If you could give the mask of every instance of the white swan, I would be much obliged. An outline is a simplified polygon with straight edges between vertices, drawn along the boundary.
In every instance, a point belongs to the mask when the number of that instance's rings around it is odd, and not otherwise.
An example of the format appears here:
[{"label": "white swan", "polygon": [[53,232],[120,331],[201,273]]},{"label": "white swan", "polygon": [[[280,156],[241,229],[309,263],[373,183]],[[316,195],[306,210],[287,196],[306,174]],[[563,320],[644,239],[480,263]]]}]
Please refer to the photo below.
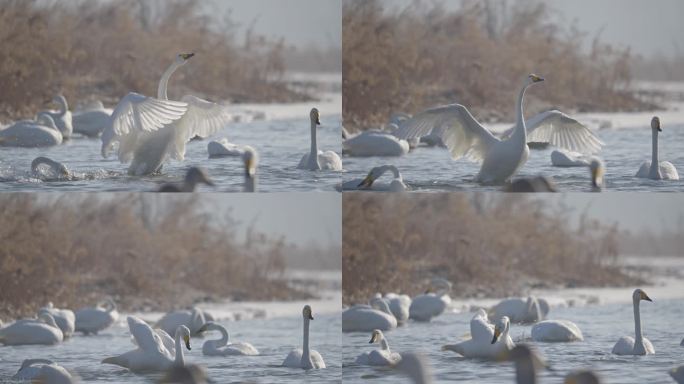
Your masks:
[{"label": "white swan", "polygon": [[174,366],[185,366],[182,341],[184,342],[187,349],[191,351],[190,340],[190,330],[181,324],[175,332],[175,359],[172,354],[164,345],[158,334],[147,324],[143,321],[130,315],[128,319],[129,330],[134,338],[138,348],[118,356],[106,358],[101,362],[104,364],[111,364],[120,366],[128,369],[133,372],[157,372],[164,371]]},{"label": "white swan", "polygon": [[[345,182],[342,185],[342,190],[368,190],[394,192],[402,192],[408,190],[409,188],[403,181],[402,176],[396,166],[392,165],[384,165],[372,168],[372,169],[364,179],[356,179]],[[375,183],[375,181],[388,171],[391,171],[393,175],[392,181],[388,183]]]},{"label": "white swan", "polygon": [[39,313],[45,312],[50,314],[54,318],[56,323],[62,331],[65,338],[69,337],[74,333],[75,329],[75,316],[74,312],[68,309],[63,309],[55,308],[52,302],[49,302],[46,306],[40,309]]},{"label": "white swan", "polygon": [[636,175],[639,178],[647,178],[655,180],[679,180],[678,172],[677,171],[673,164],[667,161],[659,161],[658,142],[658,135],[662,130],[659,117],[653,117],[651,122],[652,134],[652,157],[651,161],[645,161],[640,167]]},{"label": "white swan", "polygon": [[674,379],[676,383],[680,384],[684,384],[684,365],[681,365],[681,366],[674,368],[669,371],[670,376]]},{"label": "white swan", "polygon": [[25,120],[17,122],[6,128],[0,130],[0,145],[4,146],[21,147],[46,147],[60,145],[63,141],[63,137],[51,116],[45,112],[37,113],[36,120]]},{"label": "white swan", "polygon": [[451,299],[448,294],[451,290],[451,283],[444,279],[436,278],[431,281],[431,286],[439,290],[435,293],[428,293],[416,296],[412,300],[409,310],[411,319],[418,321],[429,321],[434,317],[441,315],[447,308],[451,302]]},{"label": "white swan", "polygon": [[383,297],[388,301],[389,307],[392,313],[396,319],[398,324],[401,324],[407,322],[409,318],[409,311],[412,300],[408,295],[402,294],[401,295],[392,293],[388,293]]},{"label": "white swan", "polygon": [[605,185],[604,174],[605,176],[605,166],[602,160],[595,156],[591,156],[589,167],[591,176],[591,191],[594,192],[601,192],[601,191]]},{"label": "white swan", "polygon": [[377,366],[389,366],[398,363],[401,359],[401,355],[398,353],[390,351],[390,347],[381,330],[373,330],[369,344],[373,344],[375,343],[380,344],[381,348],[373,350],[369,352],[365,352],[358,356],[355,364]]},{"label": "white swan", "polygon": [[62,95],[57,95],[53,100],[54,103],[59,104],[60,108],[60,111],[43,111],[51,116],[62,135],[64,139],[68,139],[72,136],[73,130],[72,114],[69,110],[68,105],[66,98]]},{"label": "white swan", "polygon": [[110,299],[105,301],[104,305],[99,305],[95,307],[88,307],[80,309],[75,312],[75,331],[84,333],[85,334],[95,334],[109,327],[118,320],[118,314],[116,304]]},{"label": "white swan", "polygon": [[244,192],[252,193],[257,191],[258,178],[257,177],[257,171],[259,160],[258,154],[254,148],[247,148],[242,156],[245,171],[244,180]]},{"label": "white swan", "polygon": [[74,377],[64,368],[50,360],[46,359],[25,359],[20,368],[12,378],[16,380],[36,382],[38,383],[61,384],[68,384],[75,383]]},{"label": "white swan", "polygon": [[50,345],[59,343],[63,341],[64,335],[52,316],[46,312],[40,312],[37,319],[29,319],[19,320],[0,330],[0,343],[7,345],[32,345],[36,344],[43,345]]},{"label": "white swan", "polygon": [[653,345],[647,338],[643,337],[641,326],[639,306],[641,300],[652,301],[644,291],[640,289],[636,289],[633,293],[633,303],[635,332],[635,338],[628,336],[624,336],[618,340],[612,350],[612,354],[623,355],[641,355],[654,354],[655,352]]},{"label": "white swan", "polygon": [[215,330],[221,333],[221,339],[215,340],[208,340],[204,342],[202,350],[204,355],[211,356],[245,355],[252,356],[259,355],[259,351],[252,345],[248,343],[238,342],[240,343],[231,343],[229,340],[229,335],[225,327],[219,324],[212,322],[207,322],[200,328],[200,332]]},{"label": "white swan", "polygon": [[553,166],[560,167],[584,167],[589,165],[589,160],[586,155],[576,152],[561,149],[557,149],[552,151],[551,156],[551,162]]},{"label": "white swan", "polygon": [[207,146],[207,150],[210,158],[235,157],[243,156],[247,150],[253,150],[253,147],[246,145],[241,145],[230,143],[227,138],[221,138],[221,139],[209,142]]},{"label": "white swan", "polygon": [[102,152],[105,157],[114,142],[119,141],[118,157],[123,163],[130,163],[128,174],[139,176],[159,172],[167,159],[172,158],[180,161],[184,159],[187,141],[196,136],[207,137],[221,129],[234,120],[232,114],[223,106],[189,95],[182,97],[180,102],[168,100],[167,91],[169,79],[176,70],[187,63],[195,54],[179,54],[176,59],[160,78],[157,99],[134,93],[130,93],[119,102],[112,115],[110,124],[103,133],[102,140],[103,144]]},{"label": "white swan", "polygon": [[546,320],[536,323],[531,330],[531,336],[534,341],[541,342],[565,342],[582,341],[583,337],[582,332],[576,324],[570,321],[564,320]]},{"label": "white swan", "polygon": [[455,352],[467,358],[495,359],[505,350],[510,350],[515,346],[509,334],[510,328],[510,321],[504,316],[495,326],[490,323],[484,310],[480,308],[470,321],[471,339],[454,344],[442,346],[442,350],[447,350]]},{"label": "white swan", "polygon": [[332,151],[319,151],[317,141],[317,128],[320,124],[320,115],[318,109],[314,108],[310,111],[311,133],[311,147],[310,152],[304,155],[300,161],[297,169],[315,170],[329,170],[338,171],[342,170],[342,161],[338,154]]},{"label": "white swan", "polygon": [[536,75],[532,74],[527,77],[518,97],[516,125],[510,137],[502,140],[497,138],[474,119],[470,113],[464,106],[457,104],[434,108],[420,113],[403,123],[397,133],[398,138],[408,139],[422,136],[439,127],[445,127],[441,137],[454,159],[465,156],[474,160],[481,161],[482,165],[476,179],[479,182],[487,184],[500,184],[510,179],[526,163],[529,153],[528,141],[541,142],[548,142],[558,147],[580,152],[597,152],[603,143],[586,127],[568,116],[558,111],[548,111],[540,114],[525,123],[522,107],[525,92],[530,85],[541,83],[544,79]]},{"label": "white swan", "polygon": [[312,315],[312,311],[310,305],[305,305],[302,312],[303,318],[303,349],[293,349],[286,357],[282,365],[286,367],[295,368],[301,368],[306,370],[313,369],[322,369],[326,368],[325,362],[320,354],[315,350],[310,349],[309,344],[309,322],[314,319]]},{"label": "white swan", "polygon": [[342,145],[344,154],[354,157],[358,157],[381,156],[385,157],[406,155],[409,151],[409,143],[405,140],[400,139],[388,132],[373,130],[369,130],[360,133],[343,141]]},{"label": "white swan", "polygon": [[190,329],[192,336],[199,334],[201,329],[206,322],[203,311],[199,308],[193,307],[192,309],[169,312],[162,317],[154,326],[163,330],[172,335],[180,325],[183,325]]},{"label": "white swan", "polygon": [[31,164],[31,172],[35,175],[40,177],[44,176],[41,170],[42,166],[47,166],[51,174],[47,177],[53,177],[58,179],[71,177],[71,174],[67,167],[63,164],[46,157],[41,156],[34,159]]},{"label": "white swan", "polygon": [[113,110],[105,108],[103,104],[99,101],[95,101],[84,108],[74,112],[72,115],[73,128],[73,132],[92,138],[98,137],[108,125]]},{"label": "white swan", "polygon": [[184,181],[177,183],[167,183],[160,186],[158,192],[166,193],[179,192],[194,192],[198,184],[202,183],[211,186],[216,186],[211,180],[204,169],[199,167],[191,167],[186,173]]},{"label": "white swan", "polygon": [[499,319],[503,316],[507,316],[512,323],[524,323],[522,324],[532,323],[543,320],[548,313],[549,309],[548,303],[543,299],[539,299],[533,296],[525,298],[510,298],[502,300],[490,309],[490,316],[495,320]]},{"label": "white swan", "polygon": [[342,312],[342,332],[371,332],[376,329],[385,331],[393,329],[397,327],[397,320],[392,313],[386,301],[380,298],[373,298],[370,302],[370,306],[366,305],[356,305]]}]

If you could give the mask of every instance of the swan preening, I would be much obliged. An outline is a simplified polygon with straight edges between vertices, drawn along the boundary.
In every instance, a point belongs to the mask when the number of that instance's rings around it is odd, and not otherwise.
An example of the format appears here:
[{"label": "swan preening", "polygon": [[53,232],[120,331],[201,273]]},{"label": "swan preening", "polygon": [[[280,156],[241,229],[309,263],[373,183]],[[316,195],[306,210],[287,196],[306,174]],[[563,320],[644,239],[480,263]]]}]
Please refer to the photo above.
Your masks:
[{"label": "swan preening", "polygon": [[402,294],[389,293],[384,296],[384,300],[388,302],[389,307],[392,313],[396,319],[398,324],[402,324],[408,321],[410,313],[410,307],[412,300],[408,295]]},{"label": "swan preening", "polygon": [[50,345],[62,342],[64,338],[63,332],[57,324],[53,316],[47,312],[43,311],[38,314],[37,319],[28,319],[18,320],[12,324],[0,329],[0,343],[7,345],[31,345],[35,344],[44,345]]},{"label": "swan preening", "polygon": [[174,351],[169,350],[158,333],[153,330],[150,326],[143,321],[130,315],[128,319],[129,330],[134,338],[138,348],[118,356],[106,358],[101,362],[104,364],[112,364],[127,368],[133,372],[154,372],[165,371],[174,366],[185,366],[182,341],[187,349],[191,351],[190,340],[190,331],[185,325],[180,325],[176,330],[174,334]]},{"label": "swan preening", "polygon": [[187,141],[196,136],[207,137],[233,121],[233,117],[225,107],[190,95],[183,96],[180,101],[169,101],[167,94],[168,82],[175,71],[187,63],[195,54],[180,54],[162,76],[159,85],[157,98],[148,97],[131,92],[121,100],[112,114],[110,124],[105,130],[102,139],[103,144],[102,151],[105,156],[115,141],[119,142],[118,157],[124,163],[130,162],[128,173],[137,176],[159,172],[167,159],[172,158],[180,161],[184,159]]},{"label": "swan preening", "polygon": [[401,355],[395,352],[391,352],[389,345],[381,330],[376,329],[372,333],[369,344],[380,344],[380,349],[376,349],[369,352],[365,352],[358,356],[356,360],[356,364],[364,365],[383,366],[389,366],[398,363],[401,359]]},{"label": "swan preening", "polygon": [[252,345],[248,343],[234,343],[230,342],[228,331],[222,325],[212,322],[207,322],[200,328],[199,332],[205,332],[215,330],[221,333],[221,339],[205,341],[202,350],[204,355],[211,356],[245,355],[250,356],[259,355],[258,350]]},{"label": "swan preening", "polygon": [[177,328],[182,325],[186,326],[191,331],[192,337],[200,333],[202,328],[206,322],[204,311],[196,307],[194,307],[188,310],[182,310],[170,312],[164,315],[154,326],[163,330],[170,335],[174,333]]},{"label": "swan preening", "polygon": [[469,358],[496,359],[505,350],[510,350],[515,346],[509,334],[510,330],[510,320],[505,316],[498,321],[496,325],[491,324],[488,319],[486,313],[483,309],[479,309],[470,321],[470,328],[471,338],[455,344],[445,345],[441,349],[452,351]]},{"label": "swan preening", "polygon": [[313,108],[310,112],[311,144],[310,152],[304,155],[300,161],[298,168],[303,169],[316,171],[319,170],[331,170],[338,171],[342,170],[342,161],[338,154],[332,151],[325,151],[325,152],[318,150],[317,135],[317,127],[321,125],[320,120],[320,114],[317,108]]},{"label": "swan preening", "polygon": [[73,131],[72,116],[71,112],[69,111],[68,104],[66,98],[62,95],[58,95],[52,101],[60,106],[59,111],[42,111],[51,116],[62,135],[64,139],[69,139],[72,135]]},{"label": "swan preening", "polygon": [[61,329],[65,338],[69,337],[74,333],[75,329],[75,316],[74,312],[68,309],[62,309],[54,307],[52,301],[44,307],[39,310],[39,313],[47,313],[51,315],[54,319],[59,328]]},{"label": "swan preening", "polygon": [[51,173],[50,177],[61,178],[68,178],[71,174],[66,166],[63,164],[46,157],[41,156],[34,159],[31,164],[31,172],[35,175],[42,175],[41,170],[45,166]]},{"label": "swan preening", "polygon": [[437,288],[437,292],[419,295],[413,298],[409,310],[410,313],[409,318],[417,321],[429,321],[434,317],[441,315],[447,308],[451,302],[449,295],[452,286],[450,282],[441,278],[436,278],[431,280],[431,287]]},{"label": "swan preening", "polygon": [[358,134],[343,141],[342,145],[344,154],[351,156],[361,157],[378,156],[388,157],[391,156],[403,156],[409,152],[409,143],[405,140],[400,139],[389,132],[374,130],[369,130]]},{"label": "swan preening", "polygon": [[655,352],[653,345],[647,338],[643,337],[642,333],[639,307],[642,300],[653,302],[644,291],[640,289],[636,289],[632,295],[634,315],[635,333],[635,338],[628,336],[624,336],[618,340],[612,350],[612,354],[623,355],[641,355],[654,354]]},{"label": "swan preening", "polygon": [[25,359],[20,368],[14,376],[12,376],[12,379],[24,381],[29,381],[37,383],[56,384],[70,384],[76,382],[70,372],[61,366],[48,359]]},{"label": "swan preening", "polygon": [[462,105],[456,104],[430,109],[416,115],[401,124],[397,137],[405,139],[417,138],[427,134],[436,128],[443,128],[441,135],[442,140],[451,153],[453,159],[464,157],[483,162],[476,178],[477,181],[486,184],[500,184],[511,179],[525,163],[529,154],[528,141],[549,143],[555,146],[579,152],[593,153],[599,151],[603,144],[588,128],[566,115],[558,111],[546,111],[525,122],[522,106],[527,87],[545,80],[539,76],[532,74],[526,78],[518,97],[516,109],[516,125],[509,138],[499,139],[475,120],[468,110]]},{"label": "swan preening", "polygon": [[[403,181],[401,174],[395,165],[384,165],[382,166],[374,167],[364,179],[356,179],[344,182],[342,185],[342,190],[367,190],[393,192],[402,192],[410,189]],[[391,182],[387,183],[375,183],[379,178],[387,172],[392,172],[393,177]]]},{"label": "swan preening", "polygon": [[322,369],[326,368],[325,362],[320,354],[315,350],[310,349],[309,342],[309,327],[310,321],[314,320],[314,319],[310,305],[305,305],[302,311],[303,321],[303,348],[293,349],[287,356],[282,365],[286,367],[295,368],[301,368],[306,370],[313,369]]},{"label": "swan preening", "polygon": [[679,180],[678,172],[677,171],[673,164],[668,161],[659,161],[658,140],[659,132],[662,132],[661,123],[658,116],[654,116],[651,121],[652,137],[652,157],[651,161],[645,161],[640,167],[635,177],[643,178],[647,178],[655,180]]},{"label": "swan preening", "polygon": [[565,320],[545,320],[537,323],[532,327],[531,336],[534,341],[543,342],[566,342],[581,341],[583,340],[583,336],[578,326],[573,322]]},{"label": "swan preening", "polygon": [[397,327],[397,320],[390,309],[388,304],[383,298],[372,298],[369,305],[356,305],[342,312],[342,332],[371,332],[376,329],[386,331]]},{"label": "swan preening", "polygon": [[36,120],[25,120],[17,122],[10,126],[4,129],[0,129],[0,145],[4,146],[23,147],[45,147],[58,145],[63,142],[63,136],[57,127],[53,118],[46,112],[41,112],[36,115]]},{"label": "swan preening", "polygon": [[198,184],[205,184],[209,186],[216,186],[211,180],[207,173],[203,168],[197,167],[191,167],[186,173],[186,175],[183,181],[179,183],[168,183],[161,186],[158,191],[163,193],[182,192],[194,192]]},{"label": "swan preening", "polygon": [[506,315],[512,323],[532,323],[543,320],[549,311],[549,307],[548,303],[545,299],[537,298],[533,296],[529,296],[526,298],[510,298],[502,300],[490,309],[490,314],[492,318],[496,320]]},{"label": "swan preening", "polygon": [[118,320],[118,314],[116,305],[113,300],[109,299],[102,304],[95,307],[87,307],[75,311],[75,331],[84,333],[85,334],[95,334],[109,327]]}]

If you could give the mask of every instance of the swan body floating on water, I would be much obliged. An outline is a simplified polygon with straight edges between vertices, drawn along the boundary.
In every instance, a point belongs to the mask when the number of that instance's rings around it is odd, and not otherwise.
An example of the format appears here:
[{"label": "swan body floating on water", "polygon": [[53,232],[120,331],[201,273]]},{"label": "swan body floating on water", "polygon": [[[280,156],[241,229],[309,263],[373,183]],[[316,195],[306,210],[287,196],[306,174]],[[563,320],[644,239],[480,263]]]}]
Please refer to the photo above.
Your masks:
[{"label": "swan body floating on water", "polygon": [[406,155],[409,151],[409,143],[405,140],[400,139],[388,132],[372,130],[362,132],[347,139],[342,144],[344,153],[353,157],[361,157],[380,156],[385,157]]},{"label": "swan body floating on water", "polygon": [[64,139],[68,139],[72,136],[73,130],[72,114],[69,110],[68,105],[66,98],[62,95],[58,95],[52,101],[60,106],[60,110],[55,112],[56,111],[43,111],[43,113],[46,113],[51,116],[62,135]]},{"label": "swan body floating on water", "polygon": [[431,286],[438,288],[438,292],[419,295],[413,298],[409,310],[409,318],[417,321],[421,321],[425,322],[429,321],[434,317],[441,315],[451,303],[451,299],[448,294],[451,290],[451,283],[444,279],[436,278],[431,281]]},{"label": "swan body floating on water", "polygon": [[211,180],[204,169],[199,167],[191,167],[187,172],[184,181],[177,183],[170,183],[164,184],[159,188],[159,192],[165,193],[182,192],[188,193],[190,192],[194,192],[198,184],[202,183],[211,186],[216,186]]},{"label": "swan body floating on water", "polygon": [[286,357],[282,365],[286,367],[295,368],[301,368],[306,370],[313,369],[322,369],[326,368],[325,362],[320,354],[315,350],[310,349],[309,342],[309,323],[314,319],[310,305],[305,305],[302,312],[303,316],[303,349],[293,349]]},{"label": "swan body floating on water", "polygon": [[573,322],[565,320],[546,320],[536,323],[531,330],[531,336],[534,341],[541,342],[566,342],[581,341],[583,340],[583,336],[578,326]]},{"label": "swan body floating on water", "polygon": [[259,161],[259,157],[255,149],[248,147],[242,156],[242,161],[243,159],[245,173],[244,178],[244,186],[243,191],[248,193],[252,193],[257,192],[257,186],[258,182],[257,171]]},{"label": "swan body floating on water", "polygon": [[60,145],[63,141],[63,137],[51,116],[45,112],[41,112],[36,115],[36,120],[25,120],[17,122],[5,129],[0,129],[0,145],[4,146],[21,147],[46,147]]},{"label": "swan body floating on water", "polygon": [[655,350],[651,342],[647,338],[643,337],[642,333],[640,317],[639,305],[642,300],[653,302],[644,291],[640,289],[636,289],[633,293],[633,303],[635,332],[635,338],[628,336],[624,336],[618,340],[612,350],[612,354],[623,355],[643,355],[654,354]]},{"label": "swan body floating on water", "polygon": [[560,167],[584,167],[589,165],[590,160],[586,155],[576,152],[564,150],[560,149],[560,150],[552,150],[551,157],[551,162],[553,166]]},{"label": "swan body floating on water", "polygon": [[89,104],[83,109],[76,111],[72,114],[73,128],[73,132],[92,138],[99,137],[107,126],[114,110],[105,108],[103,104],[99,101],[96,101]]},{"label": "swan body floating on water", "polygon": [[512,323],[524,323],[522,324],[532,323],[543,320],[548,314],[550,309],[548,303],[545,299],[537,298],[533,296],[525,298],[510,298],[502,300],[489,310],[490,316],[495,320],[499,319],[503,316],[507,316]]},{"label": "swan body floating on water", "polygon": [[207,150],[210,158],[232,157],[236,157],[243,156],[245,152],[249,149],[253,150],[252,146],[246,145],[241,145],[230,143],[227,138],[221,138],[221,139],[209,142],[207,146]]},{"label": "swan body floating on water", "polygon": [[[409,188],[404,182],[401,174],[396,166],[392,165],[384,165],[372,168],[372,169],[364,179],[355,179],[342,183],[342,190],[367,190],[391,192],[402,192],[408,190]],[[388,171],[392,172],[393,178],[391,182],[387,183],[374,183],[378,179]]]},{"label": "swan body floating on water", "polygon": [[338,154],[332,151],[319,151],[317,141],[317,128],[320,124],[320,114],[317,108],[313,108],[310,113],[311,131],[311,147],[310,152],[304,155],[300,161],[297,169],[315,170],[329,170],[338,171],[342,170],[342,161]]},{"label": "swan body floating on water", "polygon": [[175,332],[175,359],[171,352],[166,348],[158,334],[147,324],[143,321],[130,315],[128,319],[129,330],[134,338],[138,348],[118,356],[106,358],[101,362],[104,364],[111,364],[120,366],[128,369],[133,372],[156,372],[165,371],[174,366],[185,366],[182,341],[187,349],[191,351],[190,340],[190,330],[182,324]]},{"label": "swan body floating on water", "polygon": [[231,343],[229,340],[229,334],[225,327],[219,324],[212,322],[207,322],[200,328],[200,332],[204,332],[214,330],[219,331],[222,335],[221,339],[215,340],[208,340],[204,342],[202,350],[204,355],[211,356],[247,355],[250,356],[259,355],[259,351],[252,345],[248,343]]},{"label": "swan body floating on water", "polygon": [[173,334],[180,325],[183,325],[190,329],[192,337],[197,335],[202,331],[200,331],[206,322],[203,311],[198,308],[194,307],[189,310],[182,310],[170,312],[164,315],[155,325],[156,328],[159,328],[165,331],[169,334]]},{"label": "swan body floating on water", "polygon": [[509,334],[510,327],[510,323],[507,317],[503,317],[496,326],[489,322],[486,313],[483,309],[479,309],[470,322],[470,327],[471,339],[454,344],[442,346],[442,350],[449,350],[468,358],[494,359],[501,354],[502,350],[510,350],[515,346]]},{"label": "swan body floating on water", "polygon": [[410,307],[412,300],[408,295],[402,294],[401,295],[392,293],[389,293],[384,296],[384,300],[388,301],[389,307],[392,313],[396,319],[398,324],[404,323],[408,321],[410,312]]},{"label": "swan body floating on water", "polygon": [[12,324],[4,328],[0,329],[0,343],[7,345],[50,345],[62,342],[64,338],[62,331],[56,323],[52,315],[46,312],[40,312],[37,319],[27,319],[19,320]]},{"label": "swan body floating on water", "polygon": [[655,180],[679,180],[678,172],[677,171],[673,164],[668,161],[659,161],[658,140],[659,132],[662,132],[661,124],[658,116],[653,117],[651,122],[652,134],[652,157],[651,161],[645,161],[641,166],[636,175],[639,178],[647,178]]},{"label": "swan body floating on water", "polygon": [[59,328],[61,329],[65,338],[69,337],[74,333],[75,329],[75,316],[74,312],[68,309],[63,309],[55,308],[51,302],[48,305],[40,309],[39,313],[45,312],[51,314]]},{"label": "swan body floating on water", "polygon": [[397,327],[397,320],[392,313],[386,301],[381,298],[374,298],[370,301],[370,305],[356,305],[342,312],[342,332],[371,332],[376,329],[384,331],[390,330]]},{"label": "swan body floating on water", "polygon": [[116,304],[111,299],[107,299],[104,306],[99,305],[95,307],[89,307],[80,309],[75,312],[75,331],[84,333],[85,334],[96,334],[114,324],[118,319],[118,314]]},{"label": "swan body floating on water", "polygon": [[389,366],[398,363],[401,359],[401,355],[395,352],[391,352],[389,345],[381,330],[373,330],[369,344],[380,344],[380,348],[369,352],[365,352],[358,356],[355,364],[377,366]]},{"label": "swan body floating on water", "polygon": [[70,373],[66,369],[50,360],[46,359],[25,359],[20,368],[12,378],[16,380],[27,381],[50,384],[70,384],[76,382]]},{"label": "swan body floating on water", "polygon": [[674,368],[669,371],[670,376],[679,384],[684,384],[684,365],[681,365],[681,366]]},{"label": "swan body floating on water", "polygon": [[485,184],[500,184],[511,179],[526,162],[529,154],[528,141],[543,142],[574,151],[593,153],[598,151],[603,144],[588,128],[566,115],[558,111],[549,111],[539,114],[526,123],[524,118],[522,106],[525,92],[529,86],[545,81],[542,77],[532,74],[527,77],[518,97],[516,126],[508,139],[499,139],[475,120],[468,110],[462,105],[456,104],[434,108],[420,113],[403,122],[396,136],[405,139],[420,137],[439,127],[445,127],[441,137],[455,160],[464,156],[483,163],[476,178],[478,182]]},{"label": "swan body floating on water", "polygon": [[159,172],[165,161],[170,158],[182,161],[185,155],[186,143],[195,136],[207,137],[221,129],[233,121],[233,115],[223,106],[189,95],[182,97],[180,102],[168,100],[167,91],[169,79],[176,70],[186,64],[195,54],[179,54],[176,59],[161,77],[157,97],[153,98],[131,93],[122,99],[113,112],[110,125],[103,134],[103,155],[106,155],[113,142],[119,141],[119,159],[125,163],[130,162],[128,173],[137,176]]}]

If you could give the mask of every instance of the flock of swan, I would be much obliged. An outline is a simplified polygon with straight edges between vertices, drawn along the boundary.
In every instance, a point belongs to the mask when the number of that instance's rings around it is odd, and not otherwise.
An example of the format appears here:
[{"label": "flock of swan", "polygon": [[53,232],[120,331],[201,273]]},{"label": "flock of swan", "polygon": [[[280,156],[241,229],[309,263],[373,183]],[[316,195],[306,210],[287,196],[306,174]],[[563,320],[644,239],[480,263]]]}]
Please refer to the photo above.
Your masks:
[{"label": "flock of swan", "polygon": [[[353,136],[343,130],[343,154],[360,157],[375,156],[402,156],[408,154],[410,149],[422,142],[431,146],[438,145],[446,148],[454,159],[465,158],[482,164],[474,180],[484,185],[506,185],[504,190],[514,192],[546,192],[555,191],[555,184],[550,176],[518,179],[514,178],[527,161],[530,153],[530,144],[558,147],[551,153],[551,164],[560,167],[590,167],[592,191],[600,191],[604,184],[603,176],[604,170],[603,161],[595,155],[605,144],[587,127],[571,117],[557,110],[546,111],[526,120],[523,111],[524,96],[529,87],[543,82],[544,78],[531,73],[525,79],[518,96],[516,107],[516,122],[514,127],[498,135],[482,126],[463,105],[455,104],[432,108],[411,116],[393,116],[386,130],[368,130]],[[366,190],[403,191],[408,189],[396,167],[385,165],[371,170],[366,178],[358,182],[354,180],[343,183],[342,190]],[[656,116],[651,120],[652,136],[652,158],[641,165],[634,177],[658,180],[678,180],[679,176],[673,163],[660,160],[658,150],[658,135],[662,131],[660,119]],[[373,182],[388,170],[393,170],[393,186],[384,185],[375,188]]]},{"label": "flock of swan", "polygon": [[[259,352],[252,344],[244,342],[231,342],[228,331],[224,326],[216,322],[211,314],[198,308],[169,312],[152,325],[135,316],[127,316],[127,322],[134,348],[119,355],[104,358],[101,364],[110,364],[125,368],[134,373],[166,372],[172,374],[174,369],[185,367],[193,369],[194,364],[185,363],[184,349],[191,351],[191,338],[206,333],[214,331],[220,333],[221,338],[205,341],[202,348],[203,355],[208,357],[249,356],[259,356]],[[75,331],[88,335],[95,335],[116,323],[119,317],[115,303],[111,299],[94,307],[89,307],[74,311],[56,308],[51,304],[39,310],[36,319],[21,319],[0,329],[0,344],[13,346],[22,345],[54,345],[74,336]],[[31,358],[24,361],[12,379],[38,382],[64,384],[76,382],[77,376],[51,360],[38,358]],[[310,322],[314,320],[312,309],[308,304],[302,308],[303,328],[303,341],[302,348],[295,348],[284,359],[282,366],[307,370],[327,368],[320,353],[310,347],[309,338]]]},{"label": "flock of swan", "polygon": [[[543,361],[533,348],[524,344],[517,345],[510,336],[511,324],[532,324],[531,339],[536,342],[582,342],[584,337],[579,327],[571,321],[560,319],[546,319],[550,309],[547,300],[532,296],[525,298],[511,298],[503,300],[487,310],[479,308],[470,321],[469,338],[455,343],[442,346],[441,350],[454,352],[464,357],[497,361],[514,361],[516,368],[516,383],[521,384],[531,384],[536,382],[535,375],[536,369],[541,367],[538,362]],[[370,344],[379,344],[379,348],[363,352],[355,359],[355,364],[360,365],[395,367],[405,373],[417,383],[430,383],[431,379],[426,358],[409,352],[401,353],[390,350],[389,341],[384,332],[388,332],[410,321],[427,322],[445,312],[451,300],[448,295],[450,287],[449,282],[443,279],[433,279],[430,289],[440,287],[437,292],[417,296],[412,299],[406,295],[390,294],[376,294],[367,305],[355,305],[342,312],[342,326],[344,332],[371,332]],[[635,332],[633,336],[622,336],[613,346],[611,353],[617,355],[648,355],[656,353],[653,344],[643,335],[640,314],[640,302],[653,300],[641,289],[636,289],[632,296]],[[580,371],[567,376],[566,382],[579,383],[600,383],[598,376],[590,371]],[[670,374],[679,383],[684,383],[684,365],[671,370]]]},{"label": "flock of swan", "polygon": [[[101,156],[106,159],[115,148],[118,159],[125,164],[129,164],[127,173],[132,176],[141,176],[161,173],[163,165],[172,160],[183,161],[186,154],[186,144],[194,138],[206,138],[241,118],[226,106],[204,100],[192,95],[185,95],[178,101],[168,99],[168,84],[173,74],[195,55],[191,53],[178,55],[161,77],[156,97],[147,96],[132,92],[121,99],[114,109],[105,109],[101,102],[95,102],[72,114],[64,97],[60,95],[54,101],[60,105],[60,111],[43,111],[38,113],[35,120],[24,120],[0,130],[0,145],[19,147],[46,147],[59,145],[77,133],[87,137],[101,137]],[[310,150],[303,155],[296,168],[313,171],[342,171],[342,160],[336,152],[319,150],[317,140],[317,130],[320,125],[320,114],[317,108],[310,110]],[[248,145],[231,144],[225,137],[210,142],[206,148],[210,159],[225,157],[242,157],[246,166],[246,174],[254,176],[258,155],[254,148]],[[66,166],[55,160],[42,156],[34,161],[31,168],[33,173],[41,166],[50,172],[52,177],[63,180],[75,177]],[[192,190],[192,184],[186,184],[180,189],[184,191]],[[245,183],[256,186],[256,182]]]}]

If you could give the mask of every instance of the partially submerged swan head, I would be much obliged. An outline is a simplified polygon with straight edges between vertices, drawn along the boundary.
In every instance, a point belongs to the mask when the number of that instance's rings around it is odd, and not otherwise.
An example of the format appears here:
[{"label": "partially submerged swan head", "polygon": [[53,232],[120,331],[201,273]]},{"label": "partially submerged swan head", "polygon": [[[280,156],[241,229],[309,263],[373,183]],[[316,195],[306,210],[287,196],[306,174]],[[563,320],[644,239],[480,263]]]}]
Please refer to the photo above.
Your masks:
[{"label": "partially submerged swan head", "polygon": [[401,179],[401,175],[396,167],[392,165],[385,165],[372,168],[368,174],[357,187],[360,188],[371,188],[374,182],[382,176],[388,170],[393,172],[395,178]]},{"label": "partially submerged swan head", "polygon": [[659,131],[657,132],[662,132],[661,124],[660,120],[658,116],[654,116],[651,121],[651,126],[652,130]]},{"label": "partially submerged swan head", "polygon": [[190,339],[191,334],[189,329],[188,327],[184,325],[180,325],[177,329],[175,335],[177,339],[181,338],[185,344],[187,350],[191,350]]},{"label": "partially submerged swan head", "polygon": [[381,330],[376,329],[374,330],[373,330],[369,344],[378,343],[379,343],[384,339],[384,335]]},{"label": "partially submerged swan head", "polygon": [[210,186],[215,186],[204,169],[199,167],[192,167],[187,172],[185,180],[187,184],[194,187],[198,184],[203,183]]},{"label": "partially submerged swan head", "polygon": [[180,53],[182,54],[178,54],[176,58],[176,64],[181,65],[182,65],[186,64],[188,60],[189,60],[196,55],[193,53]]},{"label": "partially submerged swan head", "polygon": [[495,344],[498,340],[501,335],[509,330],[510,325],[510,321],[508,317],[507,316],[503,316],[497,323],[495,326],[493,338],[491,342],[491,344]]},{"label": "partially submerged swan head", "polygon": [[636,303],[642,300],[652,302],[652,299],[641,289],[636,289],[633,293],[633,302]]},{"label": "partially submerged swan head", "polygon": [[564,378],[564,384],[600,384],[600,379],[595,373],[591,371],[586,370],[584,371],[579,371],[571,373]]},{"label": "partially submerged swan head", "polygon": [[312,314],[312,310],[310,306],[309,305],[305,305],[303,308],[302,313],[304,319],[307,320],[314,320],[314,318]]},{"label": "partially submerged swan head", "polygon": [[320,126],[321,125],[320,120],[320,114],[317,108],[312,108],[311,112],[310,113],[310,118],[313,126],[315,123],[315,125]]}]

